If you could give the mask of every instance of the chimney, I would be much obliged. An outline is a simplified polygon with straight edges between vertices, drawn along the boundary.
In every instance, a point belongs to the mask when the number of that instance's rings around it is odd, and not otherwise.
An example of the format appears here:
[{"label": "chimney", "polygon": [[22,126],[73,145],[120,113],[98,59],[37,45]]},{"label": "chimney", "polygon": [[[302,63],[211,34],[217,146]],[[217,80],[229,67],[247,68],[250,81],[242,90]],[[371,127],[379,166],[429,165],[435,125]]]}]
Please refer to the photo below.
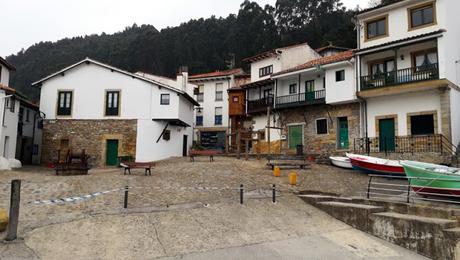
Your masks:
[{"label": "chimney", "polygon": [[178,71],[177,78],[177,82],[179,86],[182,91],[187,92],[188,76],[188,67],[186,66],[181,66]]}]

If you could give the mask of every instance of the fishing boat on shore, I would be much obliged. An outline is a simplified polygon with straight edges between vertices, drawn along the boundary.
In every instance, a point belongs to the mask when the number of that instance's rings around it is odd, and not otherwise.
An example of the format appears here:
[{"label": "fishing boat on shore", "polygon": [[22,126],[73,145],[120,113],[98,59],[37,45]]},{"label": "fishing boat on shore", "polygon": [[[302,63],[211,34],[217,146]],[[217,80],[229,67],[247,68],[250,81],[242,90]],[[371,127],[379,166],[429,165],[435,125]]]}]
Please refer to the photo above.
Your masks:
[{"label": "fishing boat on shore", "polygon": [[351,163],[351,160],[347,157],[336,157],[332,156],[328,158],[331,160],[332,165],[342,168],[349,169],[353,169],[353,167]]},{"label": "fishing boat on shore", "polygon": [[369,174],[383,175],[394,176],[405,176],[404,168],[402,166],[399,162],[400,161],[379,158],[375,157],[353,154],[347,153],[346,155],[351,161],[352,167],[356,170],[365,172]]},{"label": "fishing boat on shore", "polygon": [[413,191],[421,195],[440,194],[460,195],[460,169],[441,165],[426,163],[411,161],[401,161],[401,165],[403,166],[407,176],[409,179]]}]

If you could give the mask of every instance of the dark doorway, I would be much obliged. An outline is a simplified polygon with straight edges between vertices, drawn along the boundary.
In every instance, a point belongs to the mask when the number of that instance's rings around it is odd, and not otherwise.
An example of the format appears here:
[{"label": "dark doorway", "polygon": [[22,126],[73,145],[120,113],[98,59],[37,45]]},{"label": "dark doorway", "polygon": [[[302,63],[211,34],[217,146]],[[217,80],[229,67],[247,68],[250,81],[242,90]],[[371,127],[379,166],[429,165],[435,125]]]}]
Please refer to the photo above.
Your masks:
[{"label": "dark doorway", "polygon": [[189,136],[185,135],[183,137],[183,156],[185,157],[187,156],[188,148],[188,137]]},{"label": "dark doorway", "polygon": [[119,144],[118,140],[107,140],[106,153],[106,165],[109,166],[116,166],[118,163],[118,146]]}]

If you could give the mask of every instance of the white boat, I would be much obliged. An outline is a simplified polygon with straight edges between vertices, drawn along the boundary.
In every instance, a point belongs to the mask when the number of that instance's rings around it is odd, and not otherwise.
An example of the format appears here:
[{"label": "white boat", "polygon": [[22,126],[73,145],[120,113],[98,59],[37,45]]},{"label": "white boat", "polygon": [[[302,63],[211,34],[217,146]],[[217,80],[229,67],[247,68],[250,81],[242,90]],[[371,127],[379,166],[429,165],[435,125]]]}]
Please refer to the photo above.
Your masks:
[{"label": "white boat", "polygon": [[351,163],[351,160],[347,157],[331,157],[333,156],[329,157],[329,158],[334,166],[341,167],[339,168],[353,169],[353,167]]}]

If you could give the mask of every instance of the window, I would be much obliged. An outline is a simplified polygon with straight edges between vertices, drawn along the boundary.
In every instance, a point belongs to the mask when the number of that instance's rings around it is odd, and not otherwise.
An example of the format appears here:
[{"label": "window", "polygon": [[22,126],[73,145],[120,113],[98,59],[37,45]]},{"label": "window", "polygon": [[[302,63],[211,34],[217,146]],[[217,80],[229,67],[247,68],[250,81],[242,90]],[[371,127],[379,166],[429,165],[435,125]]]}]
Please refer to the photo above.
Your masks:
[{"label": "window", "polygon": [[118,91],[106,91],[105,113],[106,116],[118,116],[119,114],[120,92]]},{"label": "window", "polygon": [[308,92],[314,92],[315,90],[315,86],[314,82],[315,84],[314,80],[309,80],[311,81],[306,81],[305,84],[305,91]]},{"label": "window", "polygon": [[233,96],[232,99],[233,103],[238,103],[239,101],[239,97],[237,96]]},{"label": "window", "polygon": [[222,107],[216,107],[215,110],[215,125],[222,125]]},{"label": "window", "polygon": [[272,97],[273,97],[272,90],[273,89],[265,89],[263,92],[263,97],[264,99],[268,99]]},{"label": "window", "polygon": [[378,19],[367,22],[365,27],[366,31],[366,39],[372,39],[385,36],[387,35],[387,17],[382,17],[384,18],[378,18]]},{"label": "window", "polygon": [[424,115],[412,116],[410,117],[411,129],[411,134],[414,135],[430,135],[435,134],[434,127],[434,117],[433,113],[428,115]]},{"label": "window", "polygon": [[203,116],[201,115],[197,115],[196,118],[196,126],[203,126]]},{"label": "window", "polygon": [[204,85],[199,85],[198,88],[197,101],[199,102],[203,102],[204,100]]},{"label": "window", "polygon": [[170,103],[170,94],[161,94],[161,98],[160,103],[162,105],[169,105]]},{"label": "window", "polygon": [[345,79],[345,70],[339,70],[341,71],[336,71],[336,82],[344,81]]},{"label": "window", "polygon": [[376,75],[381,75],[387,73],[392,72],[396,69],[395,65],[395,61],[392,59],[390,59],[390,60],[374,62],[370,64],[370,69],[371,75],[375,76]]},{"label": "window", "polygon": [[223,99],[223,84],[221,83],[216,83],[215,98],[216,101],[222,101]]},{"label": "window", "polygon": [[327,119],[317,119],[316,122],[316,133],[319,135],[326,134],[328,133],[327,124]]},{"label": "window", "polygon": [[297,84],[293,84],[289,85],[289,94],[296,94],[297,92]]},{"label": "window", "polygon": [[59,91],[58,94],[58,106],[57,115],[60,116],[69,116],[71,115],[72,105],[72,91]]},{"label": "window", "polygon": [[26,109],[26,122],[30,122],[30,110],[28,109]]},{"label": "window", "polygon": [[263,77],[269,75],[271,75],[273,72],[273,65],[269,65],[271,66],[267,66],[259,69],[259,77]]},{"label": "window", "polygon": [[427,51],[423,51],[412,54],[413,64],[415,65],[415,69],[416,71],[425,70],[427,69],[434,68],[438,61],[437,51],[435,50],[425,50]]},{"label": "window", "polygon": [[434,3],[430,3],[430,4],[409,9],[409,13],[410,29],[413,29],[418,27],[430,25],[435,24],[435,12]]}]

